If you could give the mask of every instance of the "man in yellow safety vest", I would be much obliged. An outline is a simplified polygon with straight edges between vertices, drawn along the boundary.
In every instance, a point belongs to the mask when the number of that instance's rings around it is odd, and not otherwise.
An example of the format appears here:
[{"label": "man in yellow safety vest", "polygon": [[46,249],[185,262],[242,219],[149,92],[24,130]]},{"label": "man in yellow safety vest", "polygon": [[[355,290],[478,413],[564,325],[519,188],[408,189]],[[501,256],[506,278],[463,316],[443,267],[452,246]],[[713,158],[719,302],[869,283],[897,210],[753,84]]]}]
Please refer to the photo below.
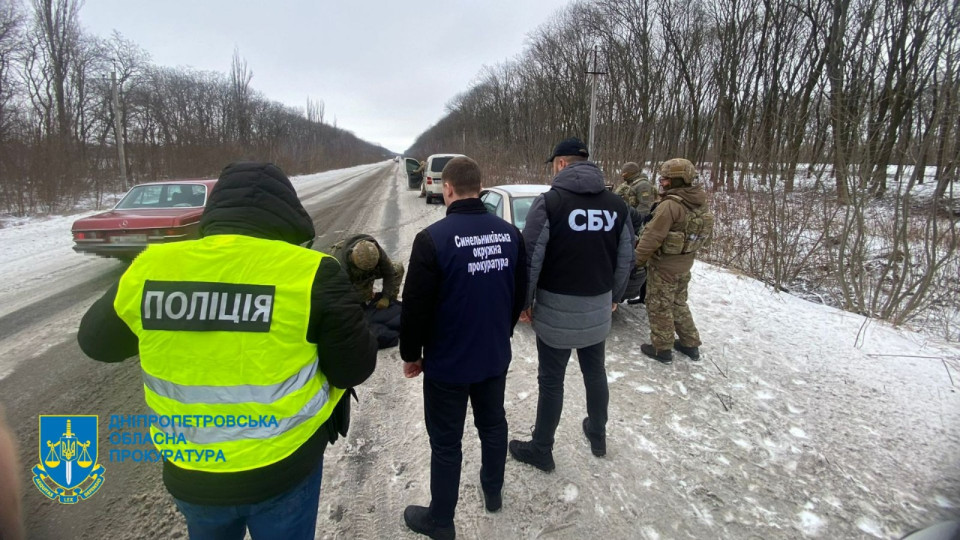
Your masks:
[{"label": "man in yellow safety vest", "polygon": [[314,538],[324,449],[348,428],[349,390],[372,375],[378,347],[364,320],[360,300],[340,264],[331,256],[302,247],[312,242],[315,228],[287,176],[273,164],[245,162],[227,165],[209,196],[200,224],[201,239],[149,246],[83,317],[77,338],[83,351],[94,360],[116,363],[139,353],[148,414],[143,429],[157,450],[146,453],[163,462],[163,481],[186,519],[190,538],[242,538],[248,528],[253,538]]}]

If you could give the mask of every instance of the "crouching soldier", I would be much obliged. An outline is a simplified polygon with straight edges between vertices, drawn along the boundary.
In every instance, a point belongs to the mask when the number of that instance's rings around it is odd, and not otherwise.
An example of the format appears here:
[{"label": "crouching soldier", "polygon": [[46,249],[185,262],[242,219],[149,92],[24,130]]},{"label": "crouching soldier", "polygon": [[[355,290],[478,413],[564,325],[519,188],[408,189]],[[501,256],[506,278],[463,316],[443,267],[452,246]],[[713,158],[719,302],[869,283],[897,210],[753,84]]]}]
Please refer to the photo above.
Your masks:
[{"label": "crouching soldier", "polygon": [[365,304],[375,300],[373,288],[376,279],[382,279],[382,294],[376,299],[376,309],[386,309],[391,303],[397,301],[404,272],[403,263],[394,263],[371,235],[358,234],[331,246],[332,255],[344,266],[351,281]]}]

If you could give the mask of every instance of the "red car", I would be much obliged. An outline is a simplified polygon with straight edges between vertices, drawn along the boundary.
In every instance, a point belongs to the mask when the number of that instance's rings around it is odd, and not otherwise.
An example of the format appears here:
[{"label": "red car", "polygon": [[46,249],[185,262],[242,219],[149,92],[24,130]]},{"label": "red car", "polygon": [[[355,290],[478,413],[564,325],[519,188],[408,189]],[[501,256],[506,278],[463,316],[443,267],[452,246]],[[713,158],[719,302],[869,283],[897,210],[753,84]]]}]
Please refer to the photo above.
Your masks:
[{"label": "red car", "polygon": [[208,197],[217,179],[200,180],[180,180],[141,184],[133,187],[112,210],[77,220],[72,227],[75,251],[130,261],[150,244],[195,239],[199,237],[199,222]]}]

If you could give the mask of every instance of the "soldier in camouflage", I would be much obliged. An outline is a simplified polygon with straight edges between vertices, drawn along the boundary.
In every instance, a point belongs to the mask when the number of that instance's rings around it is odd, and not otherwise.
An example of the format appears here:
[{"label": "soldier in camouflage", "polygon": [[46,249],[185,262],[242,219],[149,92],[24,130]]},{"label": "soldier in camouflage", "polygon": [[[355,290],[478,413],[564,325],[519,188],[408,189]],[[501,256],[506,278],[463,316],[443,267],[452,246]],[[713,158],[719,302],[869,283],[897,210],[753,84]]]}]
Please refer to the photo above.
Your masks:
[{"label": "soldier in camouflage", "polygon": [[[692,183],[697,174],[692,163],[687,159],[675,158],[664,162],[660,169],[661,201],[653,211],[653,218],[644,228],[635,252],[637,265],[646,264],[648,272],[646,302],[649,319],[652,344],[643,344],[640,349],[644,354],[665,364],[672,363],[672,348],[695,360],[699,359],[700,336],[687,304],[688,290],[692,267],[697,249],[707,244],[712,236],[713,218],[706,204],[706,194],[701,185]],[[674,340],[675,333],[679,339]]]},{"label": "soldier in camouflage", "polygon": [[640,167],[634,162],[627,162],[621,170],[622,183],[616,188],[616,194],[622,197],[628,205],[637,210],[641,218],[645,218],[650,214],[651,208],[657,197],[657,191],[646,175],[640,171]]},{"label": "soldier in camouflage", "polygon": [[391,301],[396,301],[399,294],[404,272],[404,264],[392,262],[382,248],[372,236],[364,234],[359,234],[335,244],[329,248],[335,258],[344,266],[350,279],[365,304],[374,299],[373,285],[377,279],[383,279],[382,294],[376,305],[377,309],[384,309],[388,307]]}]

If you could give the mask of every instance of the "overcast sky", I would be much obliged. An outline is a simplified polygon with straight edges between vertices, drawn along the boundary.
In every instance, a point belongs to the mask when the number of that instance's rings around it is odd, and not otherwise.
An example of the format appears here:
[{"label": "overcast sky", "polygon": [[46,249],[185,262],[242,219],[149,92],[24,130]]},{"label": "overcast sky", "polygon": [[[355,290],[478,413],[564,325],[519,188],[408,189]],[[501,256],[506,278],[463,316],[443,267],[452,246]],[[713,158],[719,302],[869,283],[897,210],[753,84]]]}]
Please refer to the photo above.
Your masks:
[{"label": "overcast sky", "polygon": [[85,0],[80,12],[81,23],[90,33],[106,38],[115,29],[147,51],[155,65],[184,66],[228,73],[235,46],[253,74],[251,86],[269,99],[302,108],[308,98],[325,102],[325,121],[398,153],[408,149],[417,136],[444,116],[447,101],[468,88],[484,66],[495,66],[522,53],[528,34],[550,18],[567,3],[562,0],[489,0],[467,1],[411,0],[401,1],[377,0],[368,2],[344,0],[165,0],[161,2],[142,2],[134,0]]}]

